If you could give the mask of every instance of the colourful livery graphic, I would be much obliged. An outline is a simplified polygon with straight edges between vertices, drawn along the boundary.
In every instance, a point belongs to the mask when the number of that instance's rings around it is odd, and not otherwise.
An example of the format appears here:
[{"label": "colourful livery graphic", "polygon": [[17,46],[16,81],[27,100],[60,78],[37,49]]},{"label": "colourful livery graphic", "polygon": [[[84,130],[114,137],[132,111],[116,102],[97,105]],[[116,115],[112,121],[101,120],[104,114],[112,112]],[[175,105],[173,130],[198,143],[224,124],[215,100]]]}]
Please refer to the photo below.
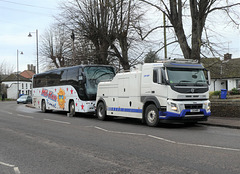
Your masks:
[{"label": "colourful livery graphic", "polygon": [[33,105],[34,107],[42,110],[42,112],[46,112],[54,110],[63,111],[67,111],[73,116],[76,112],[85,113],[95,113],[95,103],[98,83],[102,81],[108,81],[112,79],[115,75],[114,68],[110,66],[94,65],[80,65],[78,66],[61,68],[34,75],[33,80]]},{"label": "colourful livery graphic", "polygon": [[[46,110],[58,110],[67,111],[69,110],[69,106],[68,106],[66,101],[73,100],[75,104],[76,113],[77,112],[94,112],[95,110],[94,106],[95,102],[94,101],[90,102],[81,101],[77,96],[76,98],[76,91],[69,86],[64,86],[66,87],[62,87],[58,88],[58,87],[46,89],[47,88],[42,88],[34,89],[33,92],[34,99],[39,99],[33,104],[37,105],[34,107],[37,107],[41,109],[41,104],[43,100],[45,100],[45,104],[49,107],[46,107]],[[86,111],[84,106],[87,106]],[[75,100],[74,98],[75,96]]]}]

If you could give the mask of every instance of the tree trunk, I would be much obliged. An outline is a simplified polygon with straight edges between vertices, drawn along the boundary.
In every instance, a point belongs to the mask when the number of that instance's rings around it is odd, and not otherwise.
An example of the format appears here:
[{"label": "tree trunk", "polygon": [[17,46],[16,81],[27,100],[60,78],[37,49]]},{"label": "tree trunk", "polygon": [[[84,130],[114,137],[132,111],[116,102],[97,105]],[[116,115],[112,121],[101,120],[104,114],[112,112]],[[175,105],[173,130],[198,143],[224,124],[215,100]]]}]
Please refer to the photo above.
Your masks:
[{"label": "tree trunk", "polygon": [[130,67],[128,59],[128,46],[127,37],[123,37],[119,39],[120,45],[122,51],[122,55],[120,59],[120,62],[124,70],[130,70]]}]

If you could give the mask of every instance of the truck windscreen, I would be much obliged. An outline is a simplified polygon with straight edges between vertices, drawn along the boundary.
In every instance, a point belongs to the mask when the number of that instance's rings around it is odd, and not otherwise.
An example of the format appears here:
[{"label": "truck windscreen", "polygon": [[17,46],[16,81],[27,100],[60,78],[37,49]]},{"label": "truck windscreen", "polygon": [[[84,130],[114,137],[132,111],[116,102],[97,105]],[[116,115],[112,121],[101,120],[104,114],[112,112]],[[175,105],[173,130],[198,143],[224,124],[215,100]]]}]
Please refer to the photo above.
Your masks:
[{"label": "truck windscreen", "polygon": [[199,69],[181,68],[167,68],[167,72],[170,86],[171,85],[178,86],[208,86],[207,81],[204,74],[204,70],[203,69]]}]

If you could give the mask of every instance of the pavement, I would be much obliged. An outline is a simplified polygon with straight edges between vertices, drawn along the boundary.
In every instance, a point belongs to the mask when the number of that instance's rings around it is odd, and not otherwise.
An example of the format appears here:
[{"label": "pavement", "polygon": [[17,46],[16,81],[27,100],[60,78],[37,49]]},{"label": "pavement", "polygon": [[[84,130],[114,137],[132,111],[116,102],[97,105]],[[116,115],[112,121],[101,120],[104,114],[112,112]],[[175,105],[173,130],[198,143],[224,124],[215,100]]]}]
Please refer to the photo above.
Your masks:
[{"label": "pavement", "polygon": [[223,117],[211,116],[207,119],[209,120],[204,122],[199,122],[200,124],[213,126],[224,127],[238,129],[240,129],[240,117]]}]

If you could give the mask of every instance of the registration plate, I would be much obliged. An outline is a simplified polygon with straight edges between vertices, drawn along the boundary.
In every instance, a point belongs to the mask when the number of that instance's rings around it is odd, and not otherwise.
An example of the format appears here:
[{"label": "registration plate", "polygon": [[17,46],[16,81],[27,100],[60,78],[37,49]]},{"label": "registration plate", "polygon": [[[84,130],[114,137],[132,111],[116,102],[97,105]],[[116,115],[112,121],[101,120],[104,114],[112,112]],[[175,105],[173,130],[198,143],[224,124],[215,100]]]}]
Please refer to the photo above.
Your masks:
[{"label": "registration plate", "polygon": [[190,109],[190,112],[200,112],[200,109]]}]

